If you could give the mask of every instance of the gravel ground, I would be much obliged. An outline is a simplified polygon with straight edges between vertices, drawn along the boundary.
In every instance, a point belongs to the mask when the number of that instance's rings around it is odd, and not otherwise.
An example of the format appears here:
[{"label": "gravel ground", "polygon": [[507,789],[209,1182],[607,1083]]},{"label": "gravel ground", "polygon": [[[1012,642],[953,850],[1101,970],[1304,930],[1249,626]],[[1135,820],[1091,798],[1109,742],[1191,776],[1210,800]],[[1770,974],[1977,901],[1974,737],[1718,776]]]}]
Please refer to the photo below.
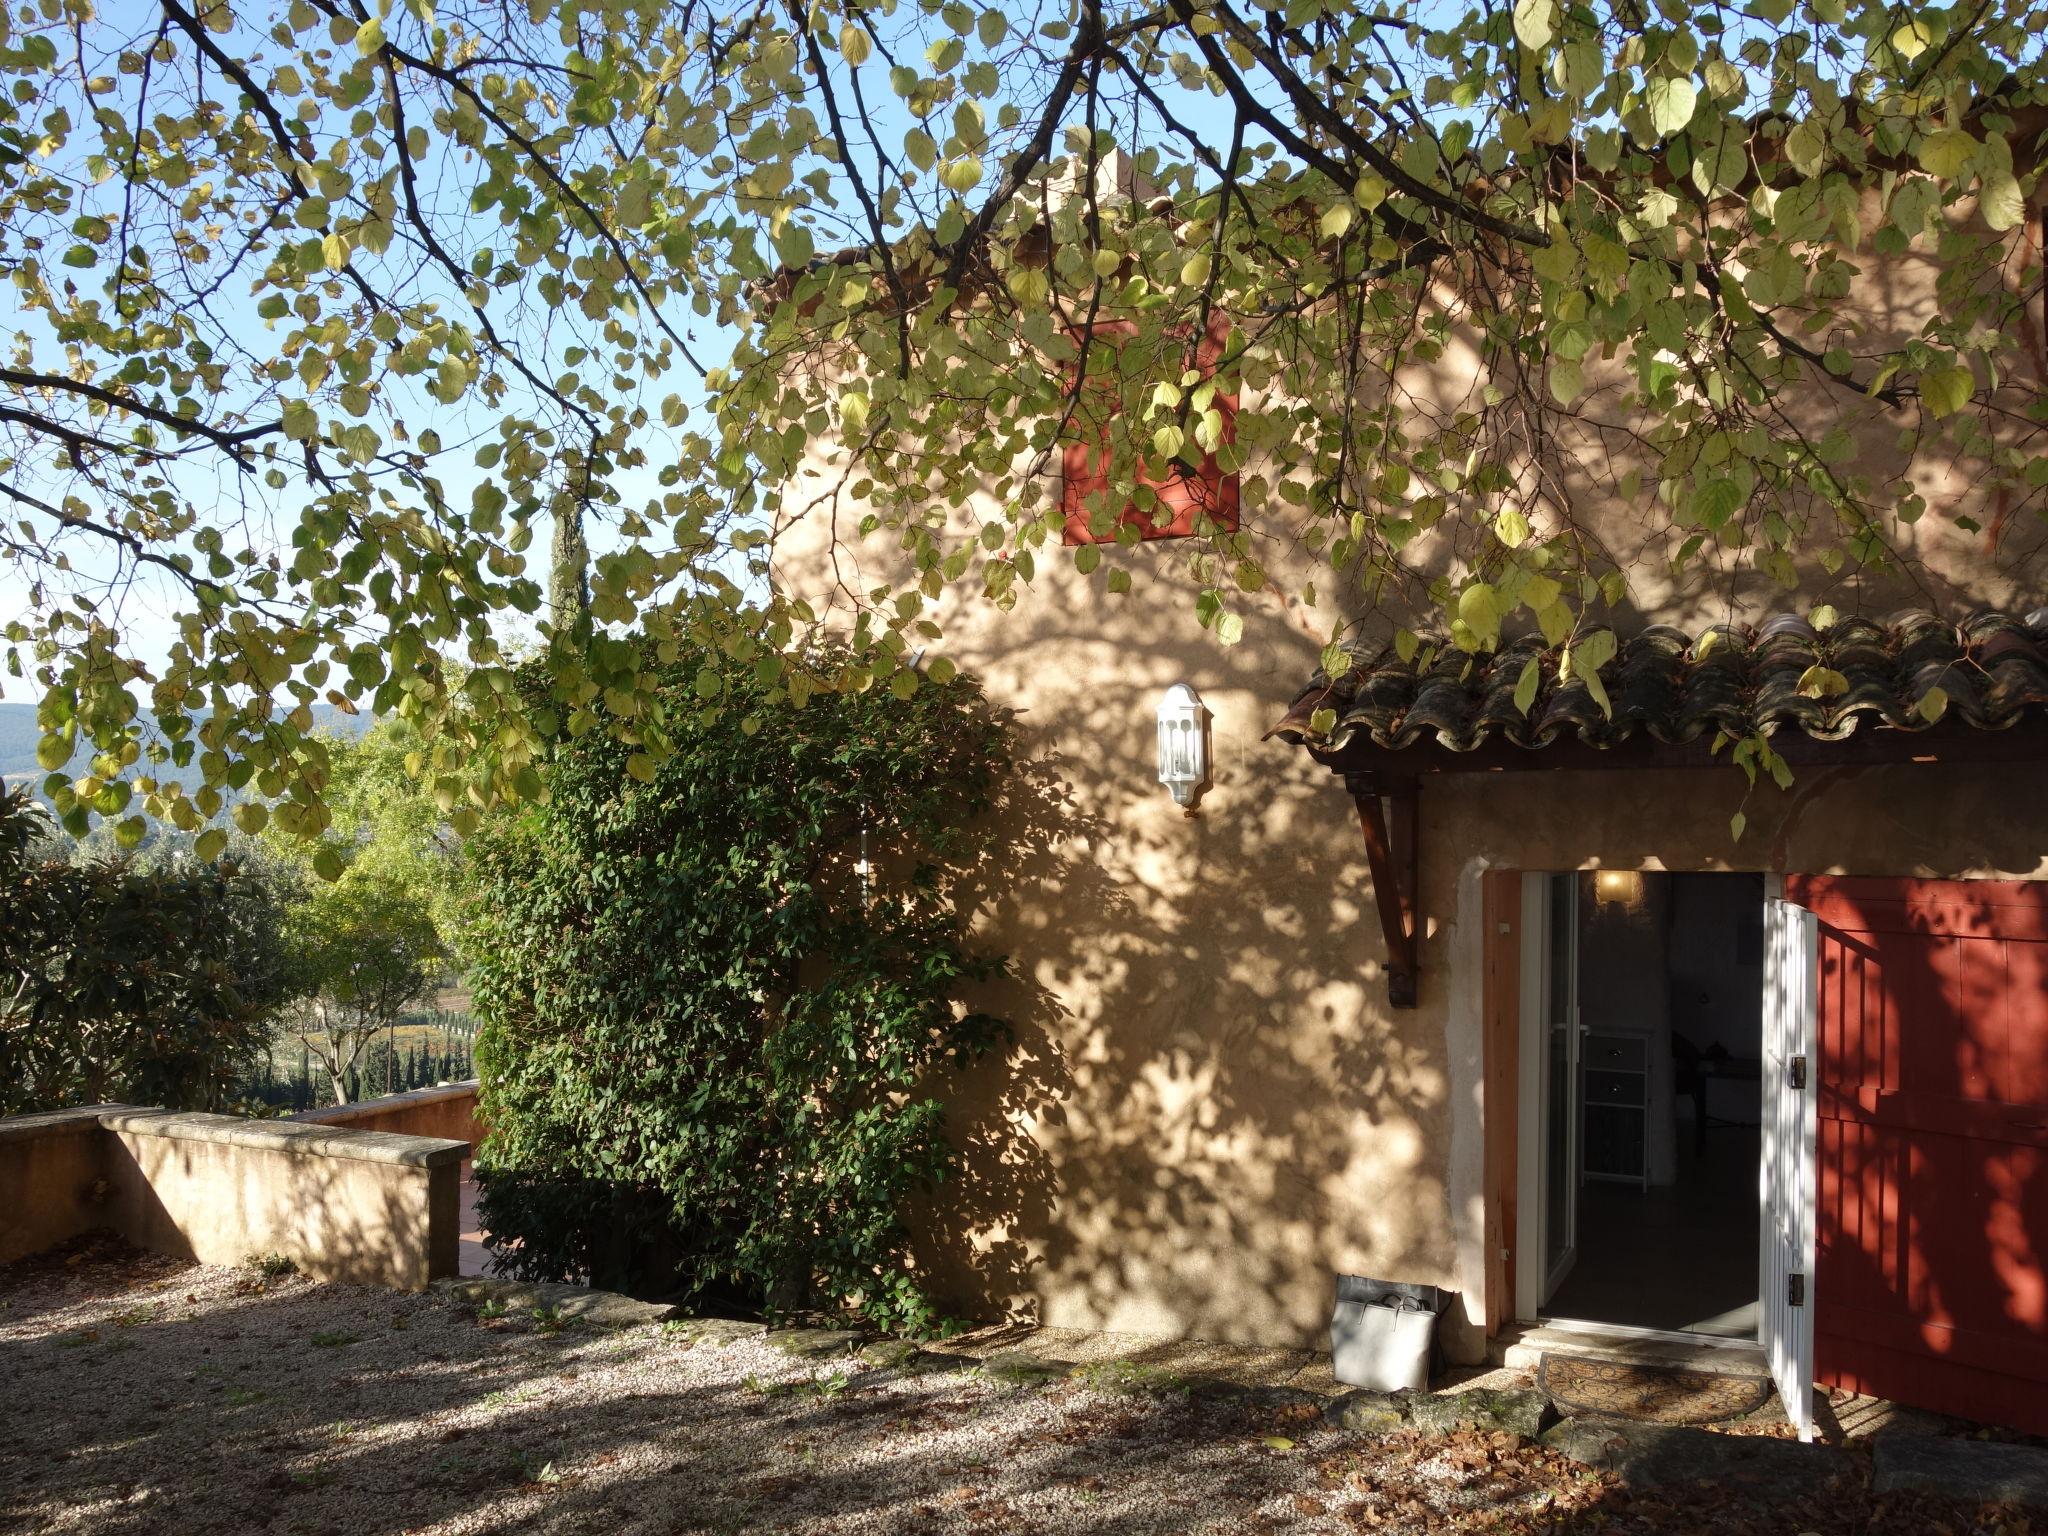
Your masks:
[{"label": "gravel ground", "polygon": [[527,1316],[490,1317],[449,1300],[275,1278],[87,1245],[0,1274],[0,1530],[123,1536],[274,1532],[298,1536],[397,1536],[401,1533],[992,1532],[1160,1532],[1877,1531],[2024,1532],[1989,1513],[1833,1499],[1825,1509],[1745,1509],[1699,1495],[1653,1503],[1511,1435],[1372,1439],[1324,1427],[1314,1404],[1283,1392],[1232,1401],[1135,1392],[1077,1379],[1021,1390],[969,1370],[910,1373],[845,1361],[797,1361],[757,1337],[721,1339],[685,1323],[607,1331]]}]

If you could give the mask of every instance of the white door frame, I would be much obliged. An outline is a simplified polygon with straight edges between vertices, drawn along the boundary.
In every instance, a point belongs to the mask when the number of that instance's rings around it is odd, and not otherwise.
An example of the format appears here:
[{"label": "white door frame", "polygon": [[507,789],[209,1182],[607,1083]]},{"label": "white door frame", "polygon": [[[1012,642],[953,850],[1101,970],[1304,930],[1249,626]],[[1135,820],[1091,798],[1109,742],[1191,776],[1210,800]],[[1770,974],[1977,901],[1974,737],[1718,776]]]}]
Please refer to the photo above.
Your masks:
[{"label": "white door frame", "polygon": [[[1522,873],[1520,921],[1518,1091],[1516,1163],[1516,1214],[1513,1313],[1521,1322],[1536,1322],[1547,1299],[1550,1277],[1545,1272],[1548,1212],[1544,1182],[1545,1120],[1550,1105],[1547,1090],[1548,1043],[1546,1039],[1550,957],[1548,884],[1554,872]],[[1754,1341],[1603,1325],[1602,1331],[1681,1340],[1709,1347],[1752,1348],[1765,1345],[1760,1309],[1759,1335]],[[1796,1193],[1805,1206],[1805,1272],[1809,1292],[1802,1322],[1811,1330],[1811,1285],[1815,1195],[1810,1154],[1803,1169],[1806,1187]],[[1770,1241],[1767,1229],[1761,1255],[1760,1302],[1767,1305],[1773,1279]],[[1760,1156],[1760,1221],[1771,1221],[1768,1194],[1769,1162]],[[1783,897],[1783,876],[1764,874],[1765,898]],[[1575,1130],[1571,1152],[1575,1180],[1580,1151]],[[1546,1326],[1573,1327],[1571,1319],[1545,1320]]]},{"label": "white door frame", "polygon": [[1812,1390],[1815,1371],[1814,1276],[1817,1230],[1818,923],[1812,911],[1784,900],[1782,876],[1766,878],[1764,1037],[1762,1044],[1763,1134],[1759,1189],[1760,1225],[1759,1336],[1788,1417],[1802,1442],[1815,1437]]},{"label": "white door frame", "polygon": [[[1551,935],[1550,882],[1566,872],[1523,872],[1521,879],[1518,1081],[1515,1313],[1521,1319],[1534,1319],[1571,1262],[1554,1273],[1549,1270],[1550,1234],[1546,1180],[1546,1116],[1549,1104],[1548,1002],[1551,984]],[[1577,1075],[1577,991],[1575,974],[1571,983],[1568,1070]],[[1576,1190],[1580,1152],[1577,1125],[1573,1125],[1568,1154],[1572,1187]],[[1576,1253],[1575,1234],[1568,1234],[1566,1246]],[[1576,972],[1576,939],[1571,969]]]}]

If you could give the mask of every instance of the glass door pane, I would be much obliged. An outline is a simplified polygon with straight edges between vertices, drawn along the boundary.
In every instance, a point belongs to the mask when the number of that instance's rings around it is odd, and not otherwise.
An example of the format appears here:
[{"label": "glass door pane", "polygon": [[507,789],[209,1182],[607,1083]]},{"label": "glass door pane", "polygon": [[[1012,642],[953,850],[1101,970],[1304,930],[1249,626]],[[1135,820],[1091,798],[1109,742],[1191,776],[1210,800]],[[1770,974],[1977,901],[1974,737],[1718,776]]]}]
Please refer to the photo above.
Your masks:
[{"label": "glass door pane", "polygon": [[1575,1256],[1575,1226],[1578,1167],[1579,1081],[1576,1017],[1577,875],[1551,875],[1548,893],[1548,939],[1544,1015],[1546,1047],[1544,1121],[1545,1230],[1545,1300],[1569,1270]]}]

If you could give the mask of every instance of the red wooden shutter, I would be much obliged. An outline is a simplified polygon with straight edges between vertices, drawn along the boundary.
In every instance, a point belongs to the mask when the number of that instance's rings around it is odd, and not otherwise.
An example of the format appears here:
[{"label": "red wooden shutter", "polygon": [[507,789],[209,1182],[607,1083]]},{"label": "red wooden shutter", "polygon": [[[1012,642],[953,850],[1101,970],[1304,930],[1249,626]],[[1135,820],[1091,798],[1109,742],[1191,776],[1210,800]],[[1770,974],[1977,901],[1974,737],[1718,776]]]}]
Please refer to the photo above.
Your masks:
[{"label": "red wooden shutter", "polygon": [[2038,1433],[2048,1433],[2048,883],[1788,876],[1787,896],[1813,909],[1821,924],[1819,1039],[1818,1246],[1814,1284],[1817,1377],[1825,1384]]},{"label": "red wooden shutter", "polygon": [[[1191,472],[1180,466],[1163,479],[1141,471],[1139,483],[1154,492],[1161,505],[1147,511],[1130,502],[1118,514],[1118,525],[1131,524],[1144,540],[1191,536],[1199,517],[1204,516],[1227,531],[1238,528],[1240,479],[1235,472],[1225,474],[1212,452]],[[1108,421],[1095,426],[1076,423],[1076,438],[1063,449],[1062,509],[1065,519],[1063,542],[1068,545],[1115,542],[1115,528],[1099,539],[1091,532],[1087,499],[1107,487]],[[1229,325],[1215,316],[1197,353],[1197,367],[1207,374],[1219,360]],[[1092,348],[1115,351],[1122,339],[1136,333],[1129,322],[1111,322],[1095,326]],[[1223,421],[1222,442],[1234,443],[1237,395],[1217,394],[1214,403]]]}]

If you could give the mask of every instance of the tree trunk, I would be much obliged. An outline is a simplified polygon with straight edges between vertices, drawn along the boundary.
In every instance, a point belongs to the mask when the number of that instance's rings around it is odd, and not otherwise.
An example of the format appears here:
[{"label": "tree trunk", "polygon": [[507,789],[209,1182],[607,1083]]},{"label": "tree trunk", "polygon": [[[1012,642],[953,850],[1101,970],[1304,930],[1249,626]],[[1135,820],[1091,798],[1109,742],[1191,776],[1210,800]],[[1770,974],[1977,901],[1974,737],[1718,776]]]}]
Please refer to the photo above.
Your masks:
[{"label": "tree trunk", "polygon": [[549,611],[551,627],[557,639],[576,635],[587,621],[589,602],[588,579],[589,550],[583,526],[581,506],[566,495],[555,511],[549,578]]}]

